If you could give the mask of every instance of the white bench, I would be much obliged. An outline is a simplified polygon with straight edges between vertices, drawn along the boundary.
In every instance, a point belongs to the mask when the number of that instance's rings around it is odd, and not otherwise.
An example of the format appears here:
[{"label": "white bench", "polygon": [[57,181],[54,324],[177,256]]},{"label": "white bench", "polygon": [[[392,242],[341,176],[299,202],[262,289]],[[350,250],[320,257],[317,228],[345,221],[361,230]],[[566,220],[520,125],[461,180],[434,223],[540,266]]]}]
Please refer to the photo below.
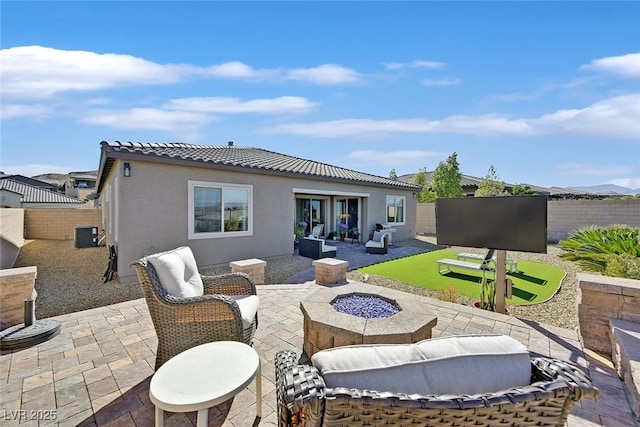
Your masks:
[{"label": "white bench", "polygon": [[[460,260],[465,261],[469,259],[481,261],[484,261],[485,255],[473,253],[468,253],[465,252],[457,254],[457,259]],[[513,273],[517,272],[517,260],[506,259],[506,265],[508,273]],[[493,259],[495,262],[495,257]]]},{"label": "white bench", "polygon": [[481,271],[484,279],[486,272],[493,273],[495,277],[495,270],[485,264],[481,263],[477,263],[459,260],[449,259],[441,259],[437,260],[438,268],[438,272],[442,275],[447,273],[452,272],[451,267],[456,267],[465,269]]}]

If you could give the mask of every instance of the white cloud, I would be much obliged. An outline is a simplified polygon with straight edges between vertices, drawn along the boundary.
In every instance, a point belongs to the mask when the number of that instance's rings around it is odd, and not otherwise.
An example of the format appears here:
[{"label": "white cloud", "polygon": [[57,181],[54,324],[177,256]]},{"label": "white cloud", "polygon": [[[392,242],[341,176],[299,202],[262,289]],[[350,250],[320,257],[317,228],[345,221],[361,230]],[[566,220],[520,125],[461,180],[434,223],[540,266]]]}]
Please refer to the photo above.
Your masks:
[{"label": "white cloud", "polygon": [[441,153],[419,150],[403,150],[391,151],[369,150],[360,150],[349,153],[345,157],[346,160],[353,161],[363,164],[374,165],[393,165],[398,166],[419,163],[431,158],[440,156]]},{"label": "white cloud", "polygon": [[333,85],[349,83],[355,83],[359,82],[361,78],[359,73],[352,69],[333,64],[325,64],[314,68],[300,69],[294,69],[287,72],[285,76],[286,79],[291,80],[304,81],[321,85]]},{"label": "white cloud", "polygon": [[636,78],[640,77],[640,53],[633,53],[620,56],[607,57],[591,61],[591,63],[583,66],[580,68],[587,69],[591,69],[599,71],[603,71],[621,75],[625,77],[631,77]]},{"label": "white cloud", "polygon": [[450,116],[440,120],[415,119],[382,120],[360,119],[348,119],[310,123],[289,123],[262,130],[268,133],[278,133],[327,138],[350,137],[373,137],[382,133],[440,133],[501,136],[517,135],[521,136],[536,135],[573,135],[639,139],[638,124],[640,120],[640,93],[604,99],[584,108],[561,110],[535,118],[511,118],[497,115],[467,116],[462,115]]},{"label": "white cloud", "polygon": [[463,82],[459,79],[426,79],[421,81],[422,86],[433,86],[440,87],[444,86],[457,85],[462,83]]},{"label": "white cloud", "polygon": [[541,132],[547,134],[556,134],[594,136],[640,139],[640,132],[638,132],[638,123],[640,123],[640,93],[612,97],[599,101],[585,108],[560,110],[556,112],[544,115],[538,119],[530,120],[531,124]]},{"label": "white cloud", "polygon": [[193,72],[194,68],[188,65],[178,65],[174,64],[162,65],[128,55],[116,54],[101,54],[85,51],[69,51],[37,46],[25,46],[0,50],[0,59],[3,69],[0,79],[3,97],[23,99],[43,99],[58,93],[68,91],[92,91],[125,85],[140,84],[166,84],[180,82],[185,75]]},{"label": "white cloud", "polygon": [[417,68],[438,69],[443,69],[446,65],[444,62],[417,60],[405,63],[388,63],[384,64],[388,70],[395,70],[405,68]]},{"label": "white cloud", "polygon": [[239,61],[234,61],[217,65],[213,65],[205,68],[202,72],[202,74],[215,77],[224,78],[247,79],[258,79],[256,80],[275,78],[279,75],[281,71],[276,69],[267,69],[257,70]]},{"label": "white cloud", "polygon": [[264,130],[269,133],[280,133],[330,138],[339,137],[374,137],[382,133],[452,133],[494,135],[508,134],[525,135],[532,133],[529,127],[523,120],[511,120],[507,118],[496,116],[481,116],[477,117],[459,116],[452,116],[443,120],[411,119],[388,120],[351,119],[311,123],[293,123],[280,125]]},{"label": "white cloud", "polygon": [[567,163],[556,166],[559,173],[570,175],[599,176],[624,175],[635,172],[632,167],[621,165],[607,165],[595,164],[573,163]]},{"label": "white cloud", "polygon": [[333,64],[325,64],[314,68],[289,70],[283,69],[257,69],[238,61],[202,67],[186,64],[161,64],[125,54],[101,53],[76,50],[64,50],[40,46],[20,46],[0,50],[0,60],[3,68],[0,76],[1,92],[3,98],[28,100],[45,99],[57,94],[70,91],[94,91],[124,86],[147,85],[163,85],[180,83],[194,77],[257,80],[271,79],[276,80],[299,80],[321,85],[334,85],[358,82],[361,78],[360,74],[353,69]]},{"label": "white cloud", "polygon": [[122,129],[141,129],[165,131],[173,133],[186,132],[194,132],[203,125],[213,120],[209,115],[194,112],[178,111],[171,111],[149,108],[134,108],[134,109],[123,111],[93,111],[80,120],[85,123],[107,126]]},{"label": "white cloud", "polygon": [[0,106],[0,119],[5,120],[26,117],[33,119],[39,119],[46,118],[52,115],[54,112],[52,108],[48,106],[39,104],[27,105],[2,103]]},{"label": "white cloud", "polygon": [[284,96],[282,97],[267,99],[255,99],[247,101],[243,101],[237,98],[225,97],[201,97],[174,99],[164,106],[165,108],[186,111],[190,111],[206,113],[226,113],[230,114],[239,113],[261,113],[268,114],[291,113],[305,113],[314,110],[318,104],[310,101],[302,97]]}]

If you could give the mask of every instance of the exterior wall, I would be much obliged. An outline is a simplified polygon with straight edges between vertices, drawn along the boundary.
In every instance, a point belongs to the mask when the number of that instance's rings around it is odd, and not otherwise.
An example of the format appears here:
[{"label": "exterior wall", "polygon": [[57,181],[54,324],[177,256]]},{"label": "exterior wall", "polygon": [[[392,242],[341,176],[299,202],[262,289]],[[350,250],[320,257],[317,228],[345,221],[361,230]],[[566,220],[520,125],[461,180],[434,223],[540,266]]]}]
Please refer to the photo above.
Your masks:
[{"label": "exterior wall", "polygon": [[94,226],[100,228],[101,224],[101,213],[100,209],[25,209],[25,238],[30,239],[61,240],[70,240],[75,239],[75,227],[84,226]]},{"label": "exterior wall", "polygon": [[94,188],[78,188],[70,187],[68,186],[65,190],[65,195],[72,197],[74,197],[80,200],[86,200],[87,196],[90,194],[95,192],[97,190]]},{"label": "exterior wall", "polygon": [[[602,226],[617,224],[624,224],[634,227],[640,227],[640,200],[549,200],[547,217],[548,227],[548,241],[557,241],[567,239],[571,232],[585,226],[593,225]],[[419,234],[430,234],[435,235],[436,231],[435,222],[435,203],[419,203],[417,209],[417,229]]]},{"label": "exterior wall", "polygon": [[[133,277],[134,272],[128,267],[129,263],[146,255],[184,245],[190,246],[200,267],[207,267],[250,258],[265,258],[293,254],[293,230],[295,218],[295,188],[319,192],[368,193],[369,197],[363,199],[361,222],[363,231],[372,229],[376,223],[384,223],[386,218],[386,195],[402,195],[406,197],[406,225],[396,227],[395,240],[415,235],[415,201],[411,191],[366,186],[254,173],[244,173],[201,167],[171,165],[127,160],[131,165],[131,177],[121,177],[121,162],[117,162],[103,187],[103,198],[111,185],[109,205],[115,207],[112,232],[107,234],[107,242],[117,244],[118,256],[118,270],[121,278]],[[253,185],[253,236],[229,237],[188,240],[188,180]],[[110,221],[105,211],[105,223]],[[335,212],[329,211],[331,220]]]},{"label": "exterior wall", "polygon": [[548,235],[550,240],[555,241],[566,239],[572,231],[587,225],[606,226],[616,224],[624,224],[634,227],[640,227],[640,200],[613,200],[550,200],[548,204]]},{"label": "exterior wall", "polygon": [[0,268],[5,269],[12,268],[14,264],[20,249],[24,244],[24,209],[2,208],[0,210]]},{"label": "exterior wall", "polygon": [[609,319],[620,319],[640,323],[640,281],[636,280],[595,275],[591,274],[578,273],[577,277],[580,291],[578,310],[579,328],[585,347],[596,352],[607,355],[612,355]]}]

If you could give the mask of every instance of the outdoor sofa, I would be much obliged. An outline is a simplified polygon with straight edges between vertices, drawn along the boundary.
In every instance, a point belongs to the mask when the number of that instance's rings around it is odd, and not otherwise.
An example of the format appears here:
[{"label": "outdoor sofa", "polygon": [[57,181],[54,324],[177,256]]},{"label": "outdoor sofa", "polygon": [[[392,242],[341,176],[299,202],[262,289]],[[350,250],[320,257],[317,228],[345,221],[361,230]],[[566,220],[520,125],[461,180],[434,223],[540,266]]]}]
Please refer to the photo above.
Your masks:
[{"label": "outdoor sofa", "polygon": [[569,363],[547,357],[531,357],[525,346],[509,336],[499,335],[469,335],[437,338],[413,344],[378,344],[347,346],[324,350],[314,354],[310,364],[298,364],[296,354],[290,351],[278,351],[275,362],[278,421],[279,427],[290,426],[323,427],[376,425],[415,426],[519,426],[523,425],[564,426],[571,409],[582,398],[595,398],[599,392],[580,369]]}]

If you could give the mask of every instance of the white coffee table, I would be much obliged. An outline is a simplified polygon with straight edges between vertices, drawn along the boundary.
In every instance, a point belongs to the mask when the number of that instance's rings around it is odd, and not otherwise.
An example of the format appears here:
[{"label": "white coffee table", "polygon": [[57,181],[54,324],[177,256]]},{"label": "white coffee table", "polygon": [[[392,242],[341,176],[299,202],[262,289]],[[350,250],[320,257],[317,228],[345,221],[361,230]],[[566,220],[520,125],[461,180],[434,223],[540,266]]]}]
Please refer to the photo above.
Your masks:
[{"label": "white coffee table", "polygon": [[204,344],[185,351],[172,358],[159,368],[153,376],[150,385],[150,400],[155,406],[156,427],[163,427],[163,411],[176,412],[185,412],[198,411],[197,420],[197,427],[206,427],[208,422],[208,409],[230,399],[250,384],[255,377],[256,383],[256,414],[261,419],[261,369],[259,356],[253,348],[243,343],[231,341],[222,341]]}]

